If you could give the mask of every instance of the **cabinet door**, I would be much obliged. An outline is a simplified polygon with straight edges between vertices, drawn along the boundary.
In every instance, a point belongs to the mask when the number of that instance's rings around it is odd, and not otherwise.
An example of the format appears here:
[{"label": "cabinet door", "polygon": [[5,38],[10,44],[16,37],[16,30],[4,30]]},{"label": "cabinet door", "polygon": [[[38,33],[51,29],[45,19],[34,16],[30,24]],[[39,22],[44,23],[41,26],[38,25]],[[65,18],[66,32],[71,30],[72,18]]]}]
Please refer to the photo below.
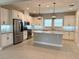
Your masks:
[{"label": "cabinet door", "polygon": [[1,46],[3,47],[7,46],[7,35],[6,34],[2,34],[1,37]]},{"label": "cabinet door", "polygon": [[64,26],[74,26],[75,24],[75,16],[73,15],[67,15],[69,16],[64,16]]},{"label": "cabinet door", "polygon": [[1,8],[1,12],[0,10],[1,14],[1,24],[8,24],[9,17],[9,13],[8,9]]},{"label": "cabinet door", "polygon": [[24,20],[24,14],[23,13],[18,11],[18,18],[22,20]]},{"label": "cabinet door", "polygon": [[19,15],[18,16],[18,11],[14,10],[12,10],[12,19],[18,19]]},{"label": "cabinet door", "polygon": [[27,36],[27,31],[24,31],[23,34],[23,39],[26,40]]},{"label": "cabinet door", "polygon": [[64,26],[68,26],[69,24],[69,16],[64,16]]},{"label": "cabinet door", "polygon": [[[79,27],[79,11],[77,11],[76,16],[76,26],[78,26]],[[79,32],[79,28],[76,30]]]},{"label": "cabinet door", "polygon": [[7,45],[9,45],[13,44],[13,34],[11,33],[10,32],[7,36]]},{"label": "cabinet door", "polygon": [[76,32],[75,35],[75,40],[78,44],[79,42],[79,32]]},{"label": "cabinet door", "polygon": [[69,39],[69,35],[68,37],[69,33],[68,32],[64,32],[63,39]]},{"label": "cabinet door", "polygon": [[72,40],[76,39],[75,38],[75,33],[73,32],[64,32],[63,39]]},{"label": "cabinet door", "polygon": [[4,47],[8,46],[12,44],[13,44],[13,34],[11,33],[9,34],[2,34],[1,37],[1,46]]},{"label": "cabinet door", "polygon": [[73,15],[69,17],[69,20],[70,26],[74,26],[76,21],[74,20],[76,19],[75,16],[74,17]]},{"label": "cabinet door", "polygon": [[0,10],[1,14],[0,17],[1,15],[1,24],[5,24],[4,12],[4,9],[2,8],[0,8],[1,12]]},{"label": "cabinet door", "polygon": [[74,32],[70,32],[70,40],[74,40],[75,38],[75,33]]},{"label": "cabinet door", "polygon": [[15,19],[22,19],[23,18],[23,14],[20,12],[16,10],[12,10],[12,18]]},{"label": "cabinet door", "polygon": [[9,24],[9,10],[7,9],[5,9],[5,14],[4,12],[5,17],[4,15],[5,20],[5,24]]},{"label": "cabinet door", "polygon": [[25,40],[25,30],[23,33],[23,40]]},{"label": "cabinet door", "polygon": [[37,18],[32,18],[35,20],[31,22],[36,25],[43,25],[43,22],[42,17],[40,21],[38,18]]}]

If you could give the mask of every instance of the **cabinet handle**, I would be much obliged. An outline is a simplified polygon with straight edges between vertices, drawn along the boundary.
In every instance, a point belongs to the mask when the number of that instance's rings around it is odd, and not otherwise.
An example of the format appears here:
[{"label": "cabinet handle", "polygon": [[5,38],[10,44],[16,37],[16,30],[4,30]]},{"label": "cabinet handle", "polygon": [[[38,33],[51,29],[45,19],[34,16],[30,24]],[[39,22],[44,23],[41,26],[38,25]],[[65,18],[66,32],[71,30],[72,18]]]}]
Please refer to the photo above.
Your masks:
[{"label": "cabinet handle", "polygon": [[3,21],[3,24],[5,24],[5,21]]},{"label": "cabinet handle", "polygon": [[19,17],[19,15],[16,16]]},{"label": "cabinet handle", "polygon": [[7,40],[9,40],[9,37],[7,37]]}]

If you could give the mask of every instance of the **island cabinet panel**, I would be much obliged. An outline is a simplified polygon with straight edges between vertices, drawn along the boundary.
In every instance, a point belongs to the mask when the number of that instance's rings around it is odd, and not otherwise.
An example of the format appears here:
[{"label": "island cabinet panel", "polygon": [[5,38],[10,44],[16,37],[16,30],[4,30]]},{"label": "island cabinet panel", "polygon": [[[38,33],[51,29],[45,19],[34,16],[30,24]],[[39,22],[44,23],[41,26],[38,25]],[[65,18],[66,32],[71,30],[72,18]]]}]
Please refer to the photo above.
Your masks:
[{"label": "island cabinet panel", "polygon": [[34,31],[33,34],[33,42],[39,44],[48,45],[53,46],[62,47],[62,45],[63,33],[61,32],[49,31]]}]

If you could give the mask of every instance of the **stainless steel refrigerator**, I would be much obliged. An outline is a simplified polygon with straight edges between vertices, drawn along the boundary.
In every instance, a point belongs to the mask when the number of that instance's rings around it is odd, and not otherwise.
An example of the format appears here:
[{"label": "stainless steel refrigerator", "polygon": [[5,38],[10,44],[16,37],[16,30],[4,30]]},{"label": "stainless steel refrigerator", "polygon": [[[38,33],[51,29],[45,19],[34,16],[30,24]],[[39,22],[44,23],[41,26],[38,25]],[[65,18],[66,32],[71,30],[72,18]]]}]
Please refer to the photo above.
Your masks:
[{"label": "stainless steel refrigerator", "polygon": [[13,19],[13,43],[14,45],[22,42],[23,40],[23,24],[22,20],[18,19]]}]

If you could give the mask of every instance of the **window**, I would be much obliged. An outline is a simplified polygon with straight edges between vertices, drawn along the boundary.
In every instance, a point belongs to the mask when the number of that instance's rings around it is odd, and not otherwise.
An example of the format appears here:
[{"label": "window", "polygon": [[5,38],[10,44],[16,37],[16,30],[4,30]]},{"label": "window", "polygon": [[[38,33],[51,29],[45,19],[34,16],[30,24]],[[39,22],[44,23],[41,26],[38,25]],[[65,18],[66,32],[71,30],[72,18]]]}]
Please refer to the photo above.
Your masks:
[{"label": "window", "polygon": [[54,22],[54,26],[57,27],[62,27],[63,25],[63,19],[55,19]]},{"label": "window", "polygon": [[44,26],[47,27],[52,27],[52,19],[45,19],[44,22]]}]

